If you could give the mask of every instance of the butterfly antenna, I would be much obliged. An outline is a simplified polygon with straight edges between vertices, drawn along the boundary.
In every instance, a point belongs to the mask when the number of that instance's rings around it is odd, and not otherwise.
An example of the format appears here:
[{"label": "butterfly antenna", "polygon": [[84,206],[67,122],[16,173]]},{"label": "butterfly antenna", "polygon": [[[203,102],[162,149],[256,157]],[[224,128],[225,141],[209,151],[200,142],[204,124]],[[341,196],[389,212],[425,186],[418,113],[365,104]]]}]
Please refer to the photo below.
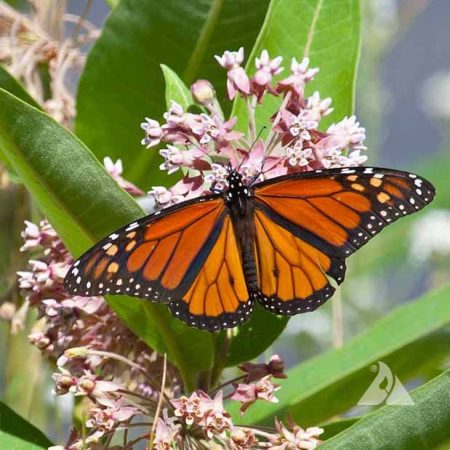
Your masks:
[{"label": "butterfly antenna", "polygon": [[247,154],[243,157],[238,166],[236,170],[239,171],[239,170],[244,162],[245,161],[248,159],[250,153],[256,144],[262,133],[267,127],[265,126],[263,126],[258,133],[255,139],[252,144],[248,150]]}]

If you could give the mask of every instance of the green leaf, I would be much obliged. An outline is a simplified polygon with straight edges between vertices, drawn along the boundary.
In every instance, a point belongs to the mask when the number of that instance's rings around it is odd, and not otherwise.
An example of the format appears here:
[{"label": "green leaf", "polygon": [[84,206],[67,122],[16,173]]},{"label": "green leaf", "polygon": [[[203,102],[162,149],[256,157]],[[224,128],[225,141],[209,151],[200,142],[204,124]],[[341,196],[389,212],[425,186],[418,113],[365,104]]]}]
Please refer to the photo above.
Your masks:
[{"label": "green leaf", "polygon": [[447,442],[450,437],[450,371],[446,371],[435,379],[415,390],[410,394],[415,405],[392,405],[386,406],[363,418],[353,425],[321,445],[321,449],[344,450],[376,450],[381,449],[424,450],[431,449],[443,443]]},{"label": "green leaf", "polygon": [[[335,101],[335,112],[332,117],[337,118],[351,114],[353,109],[353,93],[359,44],[359,6],[357,0],[346,0],[339,2],[324,0],[313,1],[309,0],[272,0],[262,29],[248,61],[247,67],[248,73],[253,71],[254,58],[260,55],[262,49],[267,49],[271,56],[282,55],[287,65],[293,56],[310,54],[313,66],[319,66],[323,72],[322,79],[319,75],[312,88],[320,90],[322,96],[333,96]],[[256,310],[249,322],[240,328],[232,343],[227,365],[234,365],[256,357],[269,346],[279,335],[287,324],[287,318],[276,318],[265,311]],[[257,115],[258,128],[268,123],[280,100],[268,97]],[[232,115],[237,114],[241,125],[246,122],[246,104],[240,99],[236,99]]]},{"label": "green leaf", "polygon": [[344,419],[328,423],[320,426],[324,429],[324,433],[320,435],[320,440],[327,440],[348,428],[352,425],[356,423],[361,417],[352,417],[350,418]]},{"label": "green leaf", "polygon": [[187,110],[194,102],[190,91],[184,83],[176,73],[166,65],[162,64],[161,66],[164,76],[166,87],[165,94],[166,92],[166,106],[170,107],[171,100],[175,101],[182,106],[184,110]]},{"label": "green leaf", "polygon": [[[320,72],[308,86],[308,90],[319,90],[321,98],[332,97],[334,111],[320,123],[323,127],[348,115],[352,115],[354,104],[354,88],[360,40],[360,13],[358,0],[272,0],[263,27],[247,63],[247,69],[251,74],[254,70],[253,59],[260,55],[262,50],[266,48],[271,56],[281,55],[284,59],[284,65],[289,66],[292,57],[296,57],[299,61],[305,56],[309,56],[311,67],[320,67]],[[269,96],[257,111],[257,128],[266,125],[281,101]],[[240,98],[235,101],[232,114],[238,116],[240,126],[242,127],[247,116],[245,103]]]},{"label": "green leaf", "polygon": [[22,100],[27,103],[38,108],[40,108],[36,101],[32,98],[21,84],[0,64],[0,88],[4,89]]},{"label": "green leaf", "polygon": [[[424,372],[449,355],[450,329],[450,285],[397,308],[384,318],[376,322],[371,328],[352,339],[340,349],[332,349],[289,370],[287,379],[280,382],[282,389],[276,393],[280,403],[274,404],[260,402],[250,408],[243,417],[246,423],[257,423],[267,421],[275,415],[280,416],[288,413],[302,426],[316,425],[356,405],[358,401],[373,380],[373,374],[370,370],[370,365],[380,360],[389,365],[393,372],[404,382]],[[237,405],[230,405],[230,410],[238,417]],[[309,320],[306,316],[299,316],[296,320]]]},{"label": "green leaf", "polygon": [[144,135],[139,126],[146,116],[159,120],[165,108],[164,81],[159,64],[165,64],[179,74],[184,83],[188,85],[198,78],[207,78],[214,84],[220,100],[224,95],[226,73],[212,57],[216,54],[222,54],[224,50],[237,48],[242,45],[248,49],[253,46],[266,12],[268,0],[195,0],[187,2],[183,0],[149,0],[144,2],[136,0],[122,0],[106,21],[101,36],[91,50],[79,86],[77,106],[76,132],[101,161],[105,156],[123,159],[125,179],[147,186],[167,183],[165,175],[158,170],[158,152],[144,151],[140,142]]},{"label": "green leaf", "polygon": [[[33,98],[29,95],[21,84],[0,64],[0,88],[4,89],[27,103],[38,108],[40,108]],[[3,155],[1,158],[10,175],[11,175],[13,180],[18,182],[18,178],[11,166],[7,158]],[[3,151],[0,147],[0,153]]]},{"label": "green leaf", "polygon": [[[83,143],[49,117],[4,91],[0,91],[0,146],[34,198],[43,213],[47,217],[73,254],[78,255],[102,238],[121,226],[143,216],[143,211],[129,195],[118,186]],[[161,352],[168,352],[169,358],[176,363],[192,389],[195,371],[211,367],[213,347],[211,334],[190,328],[172,317],[164,305],[157,305],[124,296],[115,296],[107,300],[128,327],[153,348]]]},{"label": "green leaf", "polygon": [[257,304],[250,320],[246,323],[238,328],[236,336],[233,338],[226,363],[226,366],[234,366],[246,361],[249,361],[261,355],[276,339],[283,331],[288,321],[287,317],[276,316],[258,305]]},{"label": "green leaf", "polygon": [[53,444],[49,440],[43,433],[28,422],[3,403],[0,401],[0,449],[11,450],[33,450],[46,449]]}]

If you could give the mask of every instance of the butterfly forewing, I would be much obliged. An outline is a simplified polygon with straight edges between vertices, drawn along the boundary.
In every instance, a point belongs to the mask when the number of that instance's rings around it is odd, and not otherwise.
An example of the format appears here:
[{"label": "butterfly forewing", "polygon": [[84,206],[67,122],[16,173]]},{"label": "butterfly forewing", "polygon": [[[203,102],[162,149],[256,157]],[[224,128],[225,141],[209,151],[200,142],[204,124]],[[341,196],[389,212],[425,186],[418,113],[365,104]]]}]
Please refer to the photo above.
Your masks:
[{"label": "butterfly forewing", "polygon": [[212,197],[200,202],[192,202],[174,207],[132,223],[108,236],[75,262],[65,279],[65,289],[70,293],[80,295],[125,294],[161,301],[170,301],[175,296],[179,296],[187,290],[202,266],[220,233],[226,213],[222,198]]}]

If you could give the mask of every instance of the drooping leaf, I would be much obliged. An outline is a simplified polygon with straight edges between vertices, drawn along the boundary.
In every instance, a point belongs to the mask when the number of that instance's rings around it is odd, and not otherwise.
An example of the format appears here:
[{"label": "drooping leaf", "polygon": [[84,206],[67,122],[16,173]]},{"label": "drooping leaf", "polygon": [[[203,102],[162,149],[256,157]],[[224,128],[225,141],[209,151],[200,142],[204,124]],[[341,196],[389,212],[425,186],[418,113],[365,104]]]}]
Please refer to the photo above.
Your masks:
[{"label": "drooping leaf", "polygon": [[[47,217],[73,254],[77,256],[99,240],[121,226],[143,216],[143,212],[134,200],[118,186],[83,143],[49,117],[4,91],[0,91],[0,145],[13,167],[35,199],[43,214]],[[131,329],[148,344],[160,352],[168,352],[170,358],[177,363],[181,371],[192,378],[197,370],[209,368],[212,362],[212,340],[209,334],[186,326],[172,317],[165,306],[153,304],[126,296],[114,296],[109,299],[110,305]]]},{"label": "drooping leaf", "polygon": [[28,422],[3,403],[0,401],[0,448],[7,450],[41,450],[46,449],[53,444],[43,433]]},{"label": "drooping leaf", "polygon": [[[334,112],[321,121],[321,126],[325,127],[330,123],[353,113],[354,101],[354,87],[360,40],[360,16],[358,0],[272,0],[268,12],[264,25],[248,60],[247,68],[250,73],[254,72],[253,59],[260,55],[262,50],[266,49],[272,57],[279,55],[284,57],[284,66],[288,68],[293,56],[299,61],[306,55],[310,58],[311,67],[320,67],[320,72],[310,84],[309,91],[318,90],[322,98],[333,97]],[[257,128],[267,125],[280,100],[270,97],[265,100],[262,108],[257,109]],[[241,126],[245,123],[246,111],[245,103],[240,99],[236,99],[231,115],[238,115]]]},{"label": "drooping leaf", "polygon": [[165,175],[157,170],[158,152],[145,152],[140,144],[143,134],[139,126],[146,116],[159,120],[165,108],[165,93],[163,76],[159,64],[165,64],[175,71],[187,85],[199,78],[208,78],[215,86],[220,100],[223,96],[226,74],[212,56],[240,46],[251,48],[262,24],[269,0],[196,0],[187,2],[183,0],[149,0],[144,2],[137,0],[122,0],[114,9],[106,22],[100,37],[90,52],[85,70],[80,81],[77,104],[76,132],[100,160],[107,156],[123,159],[125,171],[125,177],[146,187],[166,183]]},{"label": "drooping leaf", "polygon": [[[378,361],[384,361],[403,382],[428,370],[430,365],[434,366],[449,356],[450,328],[450,285],[397,308],[384,318],[376,322],[371,328],[352,339],[340,349],[332,349],[289,370],[287,379],[280,381],[282,389],[276,393],[280,401],[276,404],[272,404],[260,402],[249,408],[242,419],[247,423],[257,423],[269,420],[275,415],[282,416],[289,413],[301,426],[316,425],[356,405],[374,378],[370,366]],[[238,417],[237,405],[230,405],[230,409]],[[303,315],[295,320],[308,320],[307,315]]]},{"label": "drooping leaf", "polygon": [[428,383],[415,390],[410,394],[415,405],[406,405],[396,404],[385,406],[363,418],[353,425],[321,445],[321,449],[340,450],[374,450],[383,449],[426,450],[436,448],[442,444],[450,442],[450,371],[447,371]]}]

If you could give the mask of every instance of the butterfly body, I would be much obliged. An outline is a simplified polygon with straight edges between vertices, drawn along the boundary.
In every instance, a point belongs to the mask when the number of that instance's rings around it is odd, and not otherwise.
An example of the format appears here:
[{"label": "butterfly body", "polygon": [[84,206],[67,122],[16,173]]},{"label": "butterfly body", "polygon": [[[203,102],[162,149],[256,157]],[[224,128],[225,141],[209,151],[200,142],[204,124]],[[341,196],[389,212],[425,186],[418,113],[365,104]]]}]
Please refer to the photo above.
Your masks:
[{"label": "butterfly body", "polygon": [[257,273],[254,244],[255,231],[253,219],[255,207],[253,197],[253,191],[251,184],[247,185],[244,183],[242,175],[235,171],[231,171],[227,177],[228,187],[224,195],[229,213],[237,238],[237,242],[240,253],[243,269],[246,281],[247,288],[250,294],[257,292]]},{"label": "butterfly body", "polygon": [[394,170],[368,167],[349,168],[322,170],[287,175],[256,183],[244,183],[242,175],[234,170],[229,170],[226,190],[178,204],[138,220],[109,235],[78,259],[65,277],[65,289],[75,295],[126,294],[167,304],[174,316],[196,327],[213,331],[236,326],[248,320],[256,302],[275,314],[291,315],[312,311],[325,302],[335,290],[331,280],[338,284],[344,281],[346,259],[386,226],[401,217],[421,209],[434,198],[434,188],[429,182],[413,174]]}]

